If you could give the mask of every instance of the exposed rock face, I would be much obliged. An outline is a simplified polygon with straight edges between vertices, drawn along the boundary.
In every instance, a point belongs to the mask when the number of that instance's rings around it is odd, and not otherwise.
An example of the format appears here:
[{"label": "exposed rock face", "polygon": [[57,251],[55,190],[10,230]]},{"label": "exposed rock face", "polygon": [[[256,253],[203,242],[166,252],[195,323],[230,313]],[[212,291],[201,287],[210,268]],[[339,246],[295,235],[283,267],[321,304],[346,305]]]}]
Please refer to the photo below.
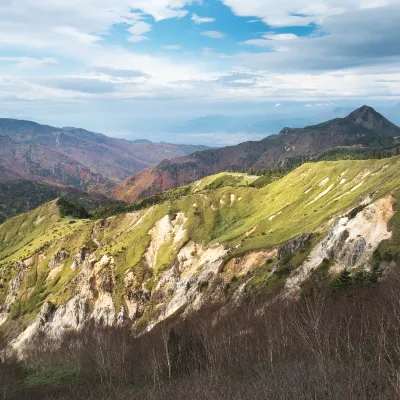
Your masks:
[{"label": "exposed rock face", "polygon": [[71,329],[77,331],[81,330],[91,320],[100,325],[107,326],[111,326],[115,324],[116,320],[116,313],[113,301],[112,294],[115,287],[114,269],[115,265],[112,257],[104,256],[96,263],[92,255],[87,254],[82,264],[81,270],[75,279],[76,291],[76,295],[65,304],[56,308],[47,301],[43,306],[38,316],[32,325],[31,325],[11,343],[11,347],[21,355],[24,347],[34,336],[40,332],[44,333],[50,338],[57,342],[67,330]]},{"label": "exposed rock face", "polygon": [[[227,251],[221,246],[205,249],[200,245],[191,242],[182,248],[178,255],[174,266],[163,274],[156,287],[153,297],[162,299],[163,308],[162,312],[156,321],[147,328],[152,328],[156,323],[172,315],[186,305],[186,313],[200,308],[203,302],[207,301],[211,302],[220,296],[221,292],[214,290],[208,291],[208,295],[204,295],[205,288],[210,288],[218,282],[222,284],[221,289],[223,288],[222,280],[219,276],[219,271],[224,262],[223,258]],[[213,298],[209,297],[212,293]]]},{"label": "exposed rock face", "polygon": [[183,226],[186,221],[186,219],[183,213],[178,213],[172,221],[169,215],[167,215],[157,222],[153,228],[151,229],[149,233],[152,237],[150,245],[145,255],[145,259],[149,267],[151,268],[156,265],[157,261],[157,257],[159,253],[162,246],[172,241],[172,245],[175,246],[184,239],[185,231]]},{"label": "exposed rock face", "polygon": [[306,233],[302,235],[279,247],[277,254],[277,260],[278,262],[284,260],[284,259],[289,257],[295,253],[299,250],[305,247],[306,243],[314,236],[312,233]]},{"label": "exposed rock face", "polygon": [[352,268],[362,265],[368,267],[372,255],[382,241],[390,238],[392,234],[388,229],[388,223],[394,214],[394,197],[390,195],[385,198],[377,201],[370,205],[360,212],[352,219],[345,217],[336,219],[328,234],[312,251],[307,261],[297,270],[293,276],[288,279],[286,283],[284,297],[297,296],[300,292],[300,286],[308,277],[312,271],[319,267],[324,259],[331,259],[336,264],[335,269]]},{"label": "exposed rock face", "polygon": [[54,254],[50,261],[48,265],[49,268],[54,268],[60,266],[69,256],[69,254],[63,249],[62,249],[55,254]]}]

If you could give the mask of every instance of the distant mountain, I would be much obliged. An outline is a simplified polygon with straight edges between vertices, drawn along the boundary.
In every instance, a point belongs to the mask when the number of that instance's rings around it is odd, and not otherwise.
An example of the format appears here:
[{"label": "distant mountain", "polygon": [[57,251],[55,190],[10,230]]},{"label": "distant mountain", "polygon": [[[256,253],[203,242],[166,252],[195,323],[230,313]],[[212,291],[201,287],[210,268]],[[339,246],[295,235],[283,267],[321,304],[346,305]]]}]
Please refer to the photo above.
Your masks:
[{"label": "distant mountain", "polygon": [[66,184],[86,189],[93,185],[106,188],[134,173],[138,172],[162,160],[187,155],[195,151],[204,149],[204,146],[197,146],[153,143],[146,141],[136,142],[108,137],[104,135],[73,127],[59,128],[39,124],[35,122],[2,118],[0,122],[0,134],[3,147],[0,151],[0,180],[21,179],[34,179],[46,182]]},{"label": "distant mountain", "polygon": [[0,181],[21,180],[19,179],[32,180],[47,183],[56,183],[67,186],[73,186],[85,190],[100,192],[105,192],[111,188],[114,184],[111,180],[94,171],[70,157],[51,148],[28,142],[22,142],[16,138],[0,134]]},{"label": "distant mountain", "polygon": [[134,140],[130,140],[131,143],[153,143],[150,140],[146,139],[138,139]]},{"label": "distant mountain", "polygon": [[198,152],[189,156],[163,161],[155,167],[147,169],[127,179],[116,187],[113,191],[117,199],[132,201],[150,196],[160,191],[172,188],[195,181],[213,173],[229,170],[240,170],[254,168],[262,169],[282,166],[290,160],[299,157],[313,155],[333,149],[344,148],[348,149],[361,148],[380,148],[392,146],[396,143],[395,137],[400,136],[400,129],[370,107],[363,106],[344,118],[337,118],[320,124],[297,129],[293,128],[284,128],[279,135],[274,135],[257,142],[246,142],[235,146]]}]

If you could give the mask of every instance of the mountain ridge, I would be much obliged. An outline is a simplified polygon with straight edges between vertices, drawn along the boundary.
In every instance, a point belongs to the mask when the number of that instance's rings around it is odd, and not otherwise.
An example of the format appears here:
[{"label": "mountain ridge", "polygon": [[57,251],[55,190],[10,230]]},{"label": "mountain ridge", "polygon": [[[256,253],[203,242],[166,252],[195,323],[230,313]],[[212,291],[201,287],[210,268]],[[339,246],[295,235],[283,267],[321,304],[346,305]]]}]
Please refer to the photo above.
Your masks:
[{"label": "mountain ridge", "polygon": [[285,128],[277,135],[269,136],[260,141],[251,141],[219,149],[213,149],[197,152],[188,156],[163,161],[156,166],[145,170],[128,178],[113,189],[113,193],[116,198],[126,201],[135,201],[155,194],[161,191],[189,183],[208,175],[228,170],[264,169],[280,167],[292,159],[297,157],[315,155],[324,151],[338,148],[383,148],[397,145],[395,137],[400,136],[400,129],[370,107],[364,106],[344,118],[338,118],[305,128]]},{"label": "mountain ridge", "polygon": [[[85,170],[92,177],[88,180],[104,180],[106,191],[113,185],[133,173],[141,170],[163,159],[173,157],[185,155],[205,147],[201,146],[162,144],[148,142],[142,143],[134,143],[127,140],[112,138],[105,135],[78,128],[70,128],[64,129],[36,123],[32,121],[0,118],[0,133],[2,137],[3,147],[0,151],[0,180],[19,179],[34,179],[48,183],[66,184],[65,179],[58,179],[54,172],[58,164],[68,164]],[[69,171],[72,175],[69,183],[82,189],[84,185],[75,182],[81,179],[79,172]],[[30,163],[30,167],[25,166],[32,151],[38,153],[35,161],[39,170],[35,173],[34,163]],[[9,168],[10,154],[13,154],[13,164],[11,172]],[[47,179],[42,179],[45,174]],[[5,137],[9,138],[8,142]]]}]

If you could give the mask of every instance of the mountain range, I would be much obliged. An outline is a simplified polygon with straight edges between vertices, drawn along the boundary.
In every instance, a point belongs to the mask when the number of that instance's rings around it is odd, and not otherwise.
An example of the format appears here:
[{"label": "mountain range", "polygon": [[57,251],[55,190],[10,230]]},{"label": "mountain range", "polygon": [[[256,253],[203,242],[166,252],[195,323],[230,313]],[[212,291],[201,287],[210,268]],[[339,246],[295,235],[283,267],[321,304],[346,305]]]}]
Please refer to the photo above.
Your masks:
[{"label": "mountain range", "polygon": [[21,179],[30,179],[43,182],[74,186],[87,190],[106,192],[111,186],[128,176],[164,159],[186,155],[206,147],[200,146],[162,144],[147,142],[133,142],[126,140],[112,138],[102,134],[76,128],[58,128],[27,121],[8,119],[0,119],[0,180]]},{"label": "mountain range", "polygon": [[163,161],[156,166],[147,169],[126,179],[112,190],[115,197],[121,200],[132,202],[181,185],[187,184],[211,174],[229,170],[237,171],[253,169],[268,169],[281,167],[300,157],[316,157],[327,151],[340,150],[380,149],[396,146],[400,135],[400,128],[393,124],[371,107],[364,106],[354,111],[344,118],[337,118],[320,124],[297,129],[293,128],[285,128],[277,135],[270,136],[260,141],[243,143],[235,146],[196,152],[191,155]]}]

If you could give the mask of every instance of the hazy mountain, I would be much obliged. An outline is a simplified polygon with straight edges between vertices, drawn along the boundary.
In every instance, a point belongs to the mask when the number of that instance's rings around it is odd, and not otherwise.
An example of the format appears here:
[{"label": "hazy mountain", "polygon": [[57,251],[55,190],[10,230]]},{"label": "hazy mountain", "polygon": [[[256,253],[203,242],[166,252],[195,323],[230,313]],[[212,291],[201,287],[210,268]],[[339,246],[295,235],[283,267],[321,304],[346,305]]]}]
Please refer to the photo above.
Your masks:
[{"label": "hazy mountain", "polygon": [[61,153],[50,147],[43,146],[27,141],[21,141],[17,137],[0,134],[0,181],[20,179],[26,179],[49,183],[55,183],[67,186],[74,186],[85,190],[106,192],[115,184],[109,179],[91,169],[65,154]]},{"label": "hazy mountain", "polygon": [[338,118],[316,125],[309,126],[305,128],[284,128],[279,135],[273,135],[257,142],[247,142],[234,146],[197,152],[189,156],[163,161],[154,168],[149,168],[127,179],[116,187],[114,191],[117,198],[129,201],[133,201],[154,194],[158,192],[192,182],[210,174],[228,170],[240,170],[252,168],[272,168],[284,165],[288,160],[298,157],[311,155],[340,147],[353,148],[380,148],[394,145],[396,141],[394,137],[400,136],[400,129],[370,107],[364,106],[344,118]]},{"label": "hazy mountain", "polygon": [[10,119],[0,119],[0,130],[3,146],[0,161],[1,179],[27,178],[72,185],[78,187],[85,188],[93,183],[107,186],[166,158],[173,158],[189,154],[205,147],[198,146],[151,143],[147,141],[138,143],[109,137],[105,135],[71,127],[59,128],[38,124],[33,122]]}]

